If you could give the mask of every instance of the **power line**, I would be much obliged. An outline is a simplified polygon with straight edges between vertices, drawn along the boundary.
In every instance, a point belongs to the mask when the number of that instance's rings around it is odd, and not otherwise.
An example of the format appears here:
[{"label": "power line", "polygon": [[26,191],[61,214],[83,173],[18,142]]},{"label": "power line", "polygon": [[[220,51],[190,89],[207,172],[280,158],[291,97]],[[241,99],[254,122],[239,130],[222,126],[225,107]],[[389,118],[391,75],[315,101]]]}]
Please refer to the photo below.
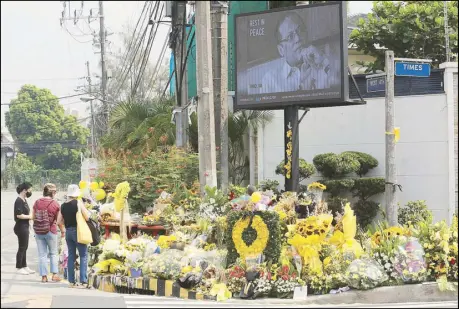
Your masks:
[{"label": "power line", "polygon": [[[9,106],[19,104],[26,104],[41,103],[50,102],[58,100],[63,99],[80,96],[85,95],[83,94],[77,94],[75,95],[71,95],[60,97],[55,98],[46,100],[42,100],[40,101],[34,100],[30,102],[24,102],[8,103],[1,103],[1,105]],[[85,93],[88,94],[90,93]]]},{"label": "power line", "polygon": [[150,33],[149,43],[148,41],[147,46],[147,47],[143,57],[138,77],[134,86],[133,93],[134,96],[136,92],[136,91],[140,84],[141,80],[142,79],[147,65],[153,44],[155,38],[160,24],[159,25],[158,21],[161,17],[164,9],[164,5],[163,5],[159,14],[159,19],[158,16],[159,6],[155,14],[154,23],[156,23],[156,31],[154,28],[154,24]]},{"label": "power line", "polygon": [[36,79],[32,78],[34,79],[11,79],[1,80],[2,84],[4,82],[17,82],[36,81],[44,81],[67,80],[74,80],[83,79],[86,77],[65,77],[61,78],[52,78]]},{"label": "power line", "polygon": [[[125,53],[122,57],[123,58],[122,63],[122,69],[118,76],[116,76],[114,80],[118,77],[122,76],[127,66],[128,56],[130,54],[132,46],[133,46],[134,42],[138,40],[138,37],[136,40],[136,35],[137,29],[140,24],[142,17],[146,11],[148,7],[152,5],[151,1],[145,1],[143,9],[132,34],[131,41],[130,41]],[[149,15],[145,15],[146,18]]]},{"label": "power line", "polygon": [[[120,85],[118,86],[118,90],[115,96],[115,98],[117,97],[121,90],[124,85],[125,82],[128,74],[131,70],[134,63],[136,59],[137,54],[142,43],[146,35],[146,33],[148,29],[149,23],[146,24],[141,40],[137,46],[128,69],[125,74]],[[149,21],[152,17],[154,12],[151,12],[149,19]],[[155,4],[155,7],[158,7],[159,3],[157,1]]]},{"label": "power line", "polygon": [[[137,54],[142,45],[143,45],[146,34],[148,29],[149,23],[149,21],[152,17],[154,13],[154,8],[155,10],[158,6],[158,2],[156,2],[154,7],[149,16],[147,19],[147,24],[146,24],[143,32],[140,38],[140,40],[137,40],[136,46],[131,57],[130,64],[126,63],[126,65],[120,75],[121,77],[121,84],[119,84],[119,89],[115,96],[116,98],[124,85],[125,82],[128,75],[131,71],[133,65],[136,61]],[[128,61],[127,58],[126,61]]]}]

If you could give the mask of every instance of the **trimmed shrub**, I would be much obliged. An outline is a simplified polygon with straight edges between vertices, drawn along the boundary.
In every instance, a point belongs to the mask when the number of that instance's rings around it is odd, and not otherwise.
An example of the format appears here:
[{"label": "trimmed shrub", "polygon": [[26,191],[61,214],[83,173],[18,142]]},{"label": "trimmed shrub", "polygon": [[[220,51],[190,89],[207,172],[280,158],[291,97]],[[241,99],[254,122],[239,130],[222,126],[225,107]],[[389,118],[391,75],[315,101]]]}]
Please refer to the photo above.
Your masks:
[{"label": "trimmed shrub", "polygon": [[[316,171],[314,165],[307,162],[304,159],[300,158],[299,161],[299,175],[300,173],[299,180],[300,182],[306,179],[311,177]],[[278,175],[284,175],[285,177],[285,167],[284,169],[285,164],[285,160],[282,160],[276,168],[275,173]]]},{"label": "trimmed shrub", "polygon": [[373,201],[365,200],[359,200],[358,202],[353,204],[352,207],[356,216],[358,225],[360,225],[361,228],[365,229],[368,225],[372,223],[372,222],[376,216],[380,208],[379,204]]},{"label": "trimmed shrub", "polygon": [[368,154],[360,152],[352,151],[347,151],[342,153],[352,155],[358,160],[360,164],[360,168],[355,173],[361,177],[365,175],[372,169],[378,166],[378,161],[372,156]]},{"label": "trimmed shrub", "polygon": [[383,193],[385,190],[385,178],[360,178],[354,180],[354,185],[351,191],[355,197],[357,197],[362,200],[367,200],[371,197],[375,195]]},{"label": "trimmed shrub", "polygon": [[412,201],[408,202],[405,206],[398,209],[398,220],[399,224],[403,225],[407,225],[410,223],[415,226],[417,223],[425,220],[427,222],[432,222],[433,218],[432,212],[428,208],[426,201],[422,200],[418,200],[416,201]]},{"label": "trimmed shrub", "polygon": [[332,197],[328,199],[327,198],[327,202],[328,210],[332,211],[332,215],[335,216],[339,213],[342,214],[343,214],[345,204],[349,202],[348,199],[339,197]]},{"label": "trimmed shrub", "polygon": [[321,154],[314,157],[313,162],[317,170],[325,177],[331,179],[341,178],[351,173],[356,173],[360,168],[360,164],[355,155],[347,153],[339,154],[339,155],[331,153],[324,153],[326,154]]},{"label": "trimmed shrub", "polygon": [[350,192],[354,186],[355,179],[337,179],[335,180],[320,180],[319,182],[323,184],[327,187],[325,191],[325,192],[329,193],[332,197],[336,197],[343,193]]}]

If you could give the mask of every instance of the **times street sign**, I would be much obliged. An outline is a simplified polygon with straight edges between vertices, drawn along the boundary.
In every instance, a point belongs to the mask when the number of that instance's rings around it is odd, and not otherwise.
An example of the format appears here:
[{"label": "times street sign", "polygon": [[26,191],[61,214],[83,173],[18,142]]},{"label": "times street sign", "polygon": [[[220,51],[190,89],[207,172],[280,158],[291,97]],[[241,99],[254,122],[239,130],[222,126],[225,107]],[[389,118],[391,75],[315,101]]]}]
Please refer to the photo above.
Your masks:
[{"label": "times street sign", "polygon": [[396,62],[395,65],[395,75],[398,76],[422,77],[429,77],[430,75],[430,63],[426,63],[406,62]]},{"label": "times street sign", "polygon": [[367,93],[378,92],[384,92],[385,90],[385,86],[386,76],[377,76],[379,77],[369,78],[366,81],[367,89]]}]

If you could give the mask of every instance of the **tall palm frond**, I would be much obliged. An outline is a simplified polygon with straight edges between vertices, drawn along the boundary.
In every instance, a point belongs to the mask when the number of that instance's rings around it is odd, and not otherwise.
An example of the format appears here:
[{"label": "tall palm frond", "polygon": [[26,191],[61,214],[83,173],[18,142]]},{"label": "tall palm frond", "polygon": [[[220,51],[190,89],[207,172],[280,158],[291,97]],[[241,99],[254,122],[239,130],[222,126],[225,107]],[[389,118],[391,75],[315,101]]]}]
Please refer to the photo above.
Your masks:
[{"label": "tall palm frond", "polygon": [[157,145],[161,136],[166,136],[169,144],[174,142],[175,138],[175,126],[171,121],[171,117],[174,104],[174,100],[169,99],[165,100],[143,101],[129,101],[121,103],[115,108],[111,114],[110,121],[111,134],[104,139],[104,147],[115,148],[122,148],[134,150],[145,147],[147,143],[153,147]]}]

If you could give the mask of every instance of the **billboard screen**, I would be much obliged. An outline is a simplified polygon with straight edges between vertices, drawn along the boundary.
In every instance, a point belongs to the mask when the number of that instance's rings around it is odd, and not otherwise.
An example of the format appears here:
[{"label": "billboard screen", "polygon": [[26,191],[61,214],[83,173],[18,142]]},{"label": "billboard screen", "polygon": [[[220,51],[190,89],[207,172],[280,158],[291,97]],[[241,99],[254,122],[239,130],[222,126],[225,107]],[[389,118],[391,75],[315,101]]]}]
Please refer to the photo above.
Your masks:
[{"label": "billboard screen", "polygon": [[344,105],[348,97],[347,46],[347,37],[344,33],[346,18],[345,5],[341,2],[328,2],[328,3],[246,14],[240,14],[235,17],[236,33],[236,103],[238,109],[270,109],[281,108],[288,105],[299,105],[309,107]]}]

